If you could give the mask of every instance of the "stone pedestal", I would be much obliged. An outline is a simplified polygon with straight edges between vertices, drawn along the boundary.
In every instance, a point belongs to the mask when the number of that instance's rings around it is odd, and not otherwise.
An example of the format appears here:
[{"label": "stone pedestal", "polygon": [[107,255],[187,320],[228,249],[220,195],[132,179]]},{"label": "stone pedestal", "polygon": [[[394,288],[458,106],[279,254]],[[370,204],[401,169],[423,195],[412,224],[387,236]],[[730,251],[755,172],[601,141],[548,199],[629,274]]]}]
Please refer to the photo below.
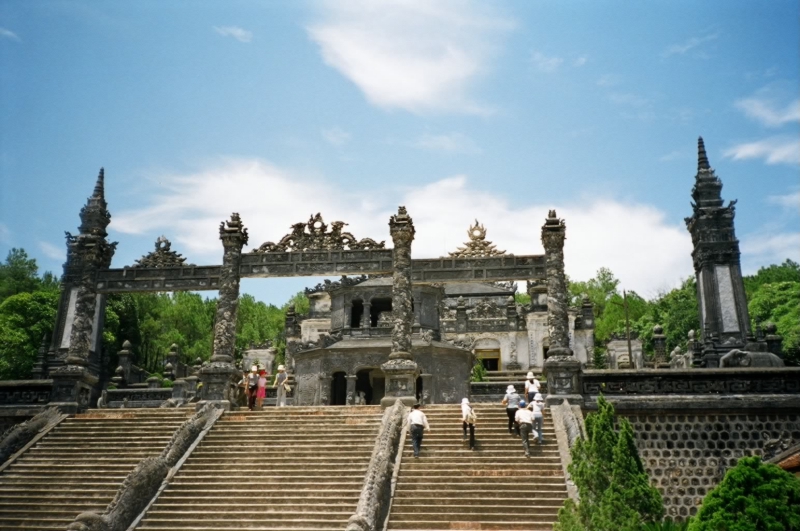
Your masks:
[{"label": "stone pedestal", "polygon": [[572,354],[571,348],[558,347],[550,349],[550,354],[544,365],[544,370],[547,380],[548,389],[547,404],[560,404],[566,399],[579,404],[581,399],[580,381],[581,363]]},{"label": "stone pedestal", "polygon": [[201,400],[198,403],[198,410],[202,408],[207,402],[213,402],[219,407],[227,411],[231,410],[231,406],[236,404],[236,398],[235,394],[240,373],[231,363],[225,362],[211,362],[200,370],[200,380],[202,384],[200,395]]},{"label": "stone pedestal", "polygon": [[93,374],[85,367],[78,365],[65,365],[51,372],[53,383],[50,406],[57,407],[65,414],[74,414],[86,410],[90,405],[92,389],[98,382],[98,377]]},{"label": "stone pedestal", "polygon": [[382,409],[392,406],[399,398],[405,406],[411,406],[417,402],[416,395],[416,380],[419,375],[419,370],[416,362],[403,358],[391,359],[380,366],[385,375],[386,379],[386,386],[385,395],[381,402]]}]

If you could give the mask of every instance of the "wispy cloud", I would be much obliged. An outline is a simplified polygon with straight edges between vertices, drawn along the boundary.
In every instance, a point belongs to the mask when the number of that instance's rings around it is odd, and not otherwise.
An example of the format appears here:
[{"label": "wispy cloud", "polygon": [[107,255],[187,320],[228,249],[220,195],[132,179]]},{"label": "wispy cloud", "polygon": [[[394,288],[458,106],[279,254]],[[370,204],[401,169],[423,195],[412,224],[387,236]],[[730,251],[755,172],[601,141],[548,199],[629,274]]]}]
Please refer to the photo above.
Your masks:
[{"label": "wispy cloud", "polygon": [[579,67],[583,66],[587,63],[588,59],[586,56],[581,56],[575,59],[574,59],[572,63],[574,67]]},{"label": "wispy cloud", "polygon": [[7,244],[11,244],[11,232],[7,225],[0,223],[0,243]]},{"label": "wispy cloud", "polygon": [[771,127],[778,127],[787,123],[800,122],[800,98],[781,108],[772,100],[754,97],[735,101],[735,106],[742,111],[749,117],[758,121],[764,125]]},{"label": "wispy cloud", "polygon": [[604,87],[611,87],[619,84],[619,79],[617,76],[610,74],[605,74],[599,78],[596,82],[597,86]]},{"label": "wispy cloud", "polygon": [[[518,255],[544,253],[540,243],[530,235],[542,225],[549,209],[556,208],[560,216],[566,219],[568,237],[565,251],[567,273],[574,279],[589,279],[600,266],[610,267],[626,286],[644,295],[654,293],[666,283],[674,285],[692,273],[690,237],[683,226],[669,223],[664,212],[650,205],[599,198],[557,204],[537,203],[515,208],[507,195],[474,187],[464,175],[444,178],[423,186],[407,189],[382,188],[342,190],[326,180],[286,171],[262,160],[233,159],[187,174],[153,174],[152,195],[141,202],[144,208],[120,212],[109,227],[116,233],[158,235],[165,233],[193,263],[218,263],[220,253],[217,226],[233,212],[239,212],[255,247],[266,241],[276,241],[290,231],[290,224],[307,219],[309,213],[321,212],[327,221],[342,220],[349,223],[348,229],[358,238],[369,237],[391,243],[385,223],[400,205],[405,205],[415,222],[416,234],[413,253],[415,257],[438,257],[454,250],[466,240],[465,232],[477,211],[489,232],[489,237],[498,247]],[[614,234],[615,244],[631,251],[627,253],[608,253],[608,234]],[[298,212],[296,197],[304,197],[304,211]],[[263,208],[265,197],[269,197],[271,208]]]},{"label": "wispy cloud", "polygon": [[683,55],[692,50],[708,42],[715,40],[721,35],[719,31],[699,37],[693,37],[681,43],[671,45],[664,50],[661,55],[665,58],[674,55]]},{"label": "wispy cloud", "polygon": [[242,43],[248,43],[252,41],[253,36],[252,32],[249,31],[237,26],[214,26],[213,28],[219,35],[233,38]]},{"label": "wispy cloud", "polygon": [[39,241],[38,246],[43,253],[49,258],[56,260],[64,259],[66,256],[66,248],[57,246],[45,241]]},{"label": "wispy cloud", "polygon": [[321,133],[324,139],[329,143],[334,146],[341,146],[345,144],[350,140],[351,136],[349,133],[338,127],[334,127],[329,129],[323,129]]},{"label": "wispy cloud", "polygon": [[770,196],[767,197],[767,201],[771,204],[778,205],[791,210],[794,212],[800,210],[800,190],[798,190],[784,195]]},{"label": "wispy cloud", "polygon": [[379,2],[368,0],[337,1],[329,0],[318,3],[317,21],[307,28],[309,37],[319,45],[325,63],[338,71],[360,89],[370,103],[386,109],[397,108],[417,113],[444,112],[483,114],[490,112],[488,106],[476,102],[469,93],[471,84],[488,69],[488,60],[494,53],[500,37],[514,25],[493,12],[486,4],[475,1],[447,0],[432,2],[425,0],[390,0]]},{"label": "wispy cloud", "polygon": [[777,233],[771,232],[769,233],[757,233],[749,234],[742,238],[741,248],[743,261],[746,269],[754,272],[759,267],[767,264],[783,262],[787,258],[800,262],[800,232],[783,232]]},{"label": "wispy cloud", "polygon": [[690,158],[685,151],[678,150],[674,150],[660,157],[658,161],[664,162],[668,162]]},{"label": "wispy cloud", "polygon": [[481,149],[477,146],[473,140],[461,133],[456,133],[433,135],[427,133],[423,135],[413,143],[414,147],[432,151],[436,151],[448,153],[476,154],[481,153]]},{"label": "wispy cloud", "polygon": [[17,42],[21,41],[21,40],[18,35],[14,32],[6,28],[2,27],[0,27],[0,38],[6,38],[12,40],[19,41]]},{"label": "wispy cloud", "polygon": [[748,143],[744,143],[736,145],[728,149],[723,153],[725,157],[735,160],[764,159],[767,164],[800,164],[800,141],[796,138],[779,136]]},{"label": "wispy cloud", "polygon": [[531,56],[532,63],[534,64],[539,71],[548,73],[556,71],[564,62],[563,58],[556,56],[548,56],[538,51],[534,51]]}]

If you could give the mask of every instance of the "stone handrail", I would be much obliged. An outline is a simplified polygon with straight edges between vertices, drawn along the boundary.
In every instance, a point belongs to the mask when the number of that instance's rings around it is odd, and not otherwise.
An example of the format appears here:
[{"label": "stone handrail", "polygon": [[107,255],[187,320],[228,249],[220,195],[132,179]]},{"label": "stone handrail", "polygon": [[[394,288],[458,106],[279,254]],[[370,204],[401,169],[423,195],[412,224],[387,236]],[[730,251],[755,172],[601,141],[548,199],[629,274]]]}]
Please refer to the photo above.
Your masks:
[{"label": "stone handrail", "polygon": [[180,426],[160,455],[143,459],[126,478],[113,500],[102,514],[91,512],[85,512],[78,515],[73,523],[66,528],[69,531],[126,531],[131,524],[149,504],[172,469],[192,447],[198,436],[218,419],[223,412],[209,403]]},{"label": "stone handrail", "polygon": [[50,378],[40,380],[12,380],[0,382],[0,406],[43,406],[50,402],[53,382]]},{"label": "stone handrail", "polygon": [[107,396],[106,407],[113,408],[117,408],[124,407],[128,408],[159,407],[166,401],[173,397],[173,388],[127,388],[125,389],[107,389]]},{"label": "stone handrail", "polygon": [[377,436],[356,510],[354,514],[349,518],[346,531],[375,531],[381,527],[390,503],[392,474],[396,456],[402,443],[400,436],[406,415],[407,409],[399,399],[394,405],[386,409],[383,416],[381,427]]},{"label": "stone handrail", "polygon": [[576,441],[584,436],[583,418],[580,406],[571,405],[567,399],[558,404],[550,406],[554,429],[569,498],[575,501],[579,501],[577,488],[572,480],[568,468],[572,461],[571,451]]},{"label": "stone handrail", "polygon": [[53,426],[65,418],[57,408],[54,407],[43,410],[32,418],[17,425],[13,426],[0,436],[0,465],[3,465],[13,454],[21,449],[25,446],[41,431]]},{"label": "stone handrail", "polygon": [[642,395],[654,395],[779,394],[800,394],[800,368],[792,367],[780,368],[741,368],[664,370],[660,369],[620,370],[584,370],[581,374],[581,392],[584,396]]}]

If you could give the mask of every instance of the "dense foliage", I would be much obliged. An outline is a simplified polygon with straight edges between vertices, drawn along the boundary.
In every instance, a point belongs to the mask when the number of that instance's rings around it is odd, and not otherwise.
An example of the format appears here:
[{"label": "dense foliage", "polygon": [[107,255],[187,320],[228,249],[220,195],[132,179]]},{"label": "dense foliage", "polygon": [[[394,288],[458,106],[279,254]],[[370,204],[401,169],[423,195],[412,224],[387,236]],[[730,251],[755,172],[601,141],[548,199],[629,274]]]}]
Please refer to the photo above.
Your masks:
[{"label": "dense foliage", "polygon": [[614,407],[601,396],[598,400],[598,412],[587,415],[585,422],[586,438],[577,440],[572,450],[572,462],[569,466],[569,471],[580,495],[580,504],[576,505],[569,499],[559,511],[558,521],[554,526],[554,531],[637,531],[644,523],[660,521],[664,513],[662,498],[657,489],[651,486],[638,454],[631,424],[624,418],[616,419]]},{"label": "dense foliage", "polygon": [[741,458],[736,467],[729,470],[720,484],[707,494],[698,513],[689,524],[689,531],[800,531],[800,479],[783,470],[775,465],[762,463],[760,458],[754,456]]}]

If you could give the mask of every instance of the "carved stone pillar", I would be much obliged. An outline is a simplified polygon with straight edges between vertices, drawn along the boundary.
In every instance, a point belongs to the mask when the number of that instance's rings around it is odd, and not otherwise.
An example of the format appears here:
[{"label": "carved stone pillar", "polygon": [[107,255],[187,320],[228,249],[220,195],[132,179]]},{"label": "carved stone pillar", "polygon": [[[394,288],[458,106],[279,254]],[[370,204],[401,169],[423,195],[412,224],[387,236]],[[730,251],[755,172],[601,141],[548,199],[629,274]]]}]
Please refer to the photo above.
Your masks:
[{"label": "carved stone pillar", "polygon": [[693,329],[688,332],[687,354],[691,354],[691,365],[696,368],[702,366],[702,361],[703,349],[702,344],[696,338],[696,333]]},{"label": "carved stone pillar", "polygon": [[346,405],[355,405],[357,375],[346,375]]},{"label": "carved stone pillar", "polygon": [[517,371],[522,369],[521,365],[518,361],[517,346],[517,342],[516,331],[508,332],[509,346],[509,362],[506,366],[506,369],[512,371]]},{"label": "carved stone pillar", "polygon": [[782,342],[783,338],[777,332],[777,328],[775,324],[771,322],[766,323],[764,328],[765,336],[765,340],[768,352],[773,353],[783,359],[784,357],[782,350]]},{"label": "carved stone pillar", "polygon": [[360,325],[362,329],[368,330],[371,326],[371,302],[365,301],[363,304],[363,311]]},{"label": "carved stone pillar", "polygon": [[566,230],[564,221],[557,218],[555,210],[551,210],[542,229],[541,237],[546,256],[548,322],[550,347],[549,352],[550,356],[559,355],[572,355],[569,346],[568,294],[564,269],[564,257],[563,250]]},{"label": "carved stone pillar", "polygon": [[549,346],[548,357],[544,364],[544,371],[547,376],[549,397],[547,403],[559,403],[566,398],[573,398],[579,401],[580,385],[579,378],[582,364],[574,357],[569,345],[569,329],[568,300],[563,251],[566,229],[564,221],[558,218],[555,210],[551,210],[541,232],[541,237],[546,255],[548,325],[549,331]]},{"label": "carved stone pillar", "polygon": [[456,332],[460,334],[467,333],[467,310],[466,301],[460,296],[457,301],[456,314]]},{"label": "carved stone pillar", "polygon": [[223,263],[221,268],[219,294],[215,319],[213,353],[210,363],[201,369],[199,375],[202,382],[202,400],[197,407],[201,407],[208,401],[215,402],[227,410],[235,399],[234,392],[238,371],[233,365],[240,279],[239,270],[242,249],[248,240],[248,235],[237,213],[233,213],[230,220],[220,223],[220,238],[224,247]]},{"label": "carved stone pillar", "polygon": [[412,327],[414,319],[412,304],[411,273],[411,244],[414,238],[415,231],[412,219],[407,213],[405,207],[400,206],[397,214],[390,219],[390,232],[394,243],[393,256],[393,296],[392,305],[394,320],[394,327],[392,333],[392,348],[388,361],[381,366],[386,376],[386,391],[381,403],[382,408],[391,407],[399,398],[405,405],[413,405],[416,401],[416,380],[419,370],[412,353]]},{"label": "carved stone pillar", "polygon": [[666,337],[663,333],[663,329],[660,325],[656,325],[653,329],[653,341],[655,354],[654,367],[658,368],[659,364],[666,362]]}]

